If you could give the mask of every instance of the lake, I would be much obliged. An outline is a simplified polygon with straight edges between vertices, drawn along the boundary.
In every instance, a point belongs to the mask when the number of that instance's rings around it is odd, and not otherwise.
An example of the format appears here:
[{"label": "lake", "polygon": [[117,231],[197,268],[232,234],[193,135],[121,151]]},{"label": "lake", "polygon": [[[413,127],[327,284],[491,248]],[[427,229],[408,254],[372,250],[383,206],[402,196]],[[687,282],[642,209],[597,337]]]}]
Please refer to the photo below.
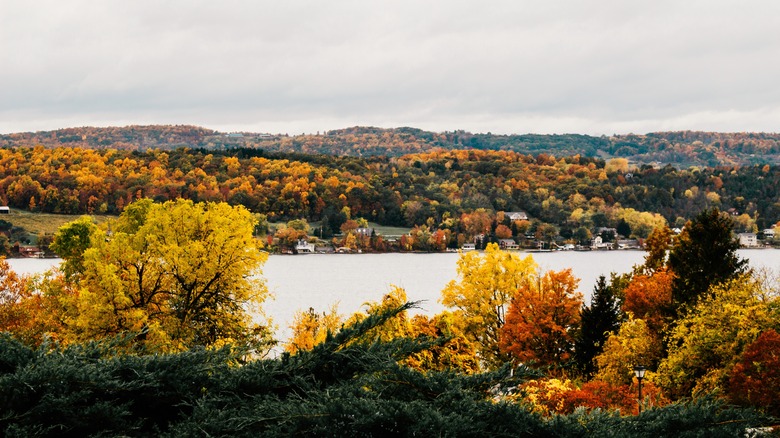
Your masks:
[{"label": "lake", "polygon": [[[436,314],[445,308],[438,302],[442,290],[449,281],[457,278],[456,269],[457,253],[410,254],[403,253],[381,254],[335,254],[271,255],[263,268],[263,275],[274,298],[262,306],[277,326],[277,337],[282,340],[287,339],[290,333],[289,327],[296,311],[311,308],[318,312],[326,311],[332,304],[337,303],[339,312],[346,317],[361,309],[363,304],[369,301],[378,301],[395,285],[405,289],[409,300],[422,302],[417,313]],[[517,253],[522,257],[529,255],[545,270],[559,270],[572,267],[573,274],[581,279],[579,287],[587,302],[599,275],[609,276],[610,272],[624,273],[630,271],[634,265],[642,263],[645,251],[600,251],[580,252],[568,251],[543,253]],[[780,271],[780,250],[740,250],[738,255],[749,260],[751,267]],[[9,264],[18,273],[38,273],[57,265],[59,259],[8,259]]]}]

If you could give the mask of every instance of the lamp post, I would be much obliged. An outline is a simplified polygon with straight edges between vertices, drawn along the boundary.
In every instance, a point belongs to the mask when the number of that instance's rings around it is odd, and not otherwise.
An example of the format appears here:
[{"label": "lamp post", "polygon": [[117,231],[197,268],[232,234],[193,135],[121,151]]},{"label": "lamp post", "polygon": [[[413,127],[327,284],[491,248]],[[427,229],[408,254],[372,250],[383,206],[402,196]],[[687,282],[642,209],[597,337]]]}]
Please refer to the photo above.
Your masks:
[{"label": "lamp post", "polygon": [[638,382],[638,413],[641,414],[642,406],[642,380],[645,375],[646,369],[643,365],[638,365],[634,367],[634,372]]}]

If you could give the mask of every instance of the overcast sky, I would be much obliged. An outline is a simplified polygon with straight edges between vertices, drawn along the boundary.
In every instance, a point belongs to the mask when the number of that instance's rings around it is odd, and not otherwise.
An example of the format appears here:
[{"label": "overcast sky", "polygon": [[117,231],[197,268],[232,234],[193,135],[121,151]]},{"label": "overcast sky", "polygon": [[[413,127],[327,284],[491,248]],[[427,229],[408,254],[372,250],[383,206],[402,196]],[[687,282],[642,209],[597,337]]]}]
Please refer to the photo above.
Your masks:
[{"label": "overcast sky", "polygon": [[434,131],[468,130],[472,132],[621,134],[667,130],[780,131],[780,1],[623,1],[464,1],[276,0],[272,1],[0,0],[0,133],[46,130],[68,127],[143,124],[193,124],[223,131],[246,131],[299,134],[362,125],[385,127],[411,126]]}]

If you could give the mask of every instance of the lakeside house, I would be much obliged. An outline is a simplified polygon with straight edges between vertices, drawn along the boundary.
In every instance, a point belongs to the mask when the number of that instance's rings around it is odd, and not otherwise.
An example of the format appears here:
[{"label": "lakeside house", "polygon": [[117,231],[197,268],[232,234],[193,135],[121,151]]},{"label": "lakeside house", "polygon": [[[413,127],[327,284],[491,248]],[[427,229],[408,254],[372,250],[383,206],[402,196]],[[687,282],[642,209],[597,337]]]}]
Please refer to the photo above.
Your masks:
[{"label": "lakeside house", "polygon": [[505,250],[519,250],[520,248],[518,244],[512,239],[499,239],[499,241],[498,241],[500,249]]},{"label": "lakeside house", "polygon": [[315,251],[315,245],[303,239],[299,239],[296,244],[295,249],[297,252],[302,254],[305,253],[314,253]]},{"label": "lakeside house", "polygon": [[476,250],[476,245],[473,243],[464,243],[461,249],[463,250],[461,251],[472,251]]},{"label": "lakeside house", "polygon": [[355,234],[358,235],[367,237],[371,237],[374,232],[374,228],[366,227],[360,227],[355,229]]},{"label": "lakeside house", "polygon": [[599,235],[598,235],[592,239],[591,244],[591,248],[594,249],[612,249],[613,245],[613,244],[608,242],[604,242],[601,236]]},{"label": "lakeside house", "polygon": [[21,257],[44,258],[44,252],[39,248],[35,246],[19,246],[19,253]]},{"label": "lakeside house", "polygon": [[750,248],[755,248],[759,246],[758,244],[757,235],[754,233],[738,233],[739,243],[741,247]]}]

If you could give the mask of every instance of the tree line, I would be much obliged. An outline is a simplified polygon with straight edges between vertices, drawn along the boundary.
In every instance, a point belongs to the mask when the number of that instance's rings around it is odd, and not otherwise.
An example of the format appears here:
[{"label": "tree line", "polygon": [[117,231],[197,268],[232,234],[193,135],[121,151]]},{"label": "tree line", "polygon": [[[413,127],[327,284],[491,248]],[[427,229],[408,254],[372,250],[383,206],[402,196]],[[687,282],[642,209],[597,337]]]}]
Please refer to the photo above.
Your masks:
[{"label": "tree line", "polygon": [[533,155],[544,154],[560,156],[613,157],[626,158],[637,164],[676,164],[686,166],[735,166],[777,163],[780,152],[780,135],[773,133],[725,133],[690,131],[665,132],[604,136],[569,134],[542,135],[534,134],[501,135],[489,133],[472,133],[460,130],[437,133],[409,127],[386,129],[371,127],[357,127],[306,134],[224,133],[189,125],[134,126],[97,128],[93,127],[68,128],[52,131],[0,135],[0,147],[26,147],[41,145],[50,148],[60,147],[103,148],[138,150],[159,149],[170,150],[182,147],[216,150],[243,148],[276,152],[365,157],[372,156],[396,157],[412,153],[425,153],[437,149],[451,150],[466,149],[489,150],[504,150]]}]

